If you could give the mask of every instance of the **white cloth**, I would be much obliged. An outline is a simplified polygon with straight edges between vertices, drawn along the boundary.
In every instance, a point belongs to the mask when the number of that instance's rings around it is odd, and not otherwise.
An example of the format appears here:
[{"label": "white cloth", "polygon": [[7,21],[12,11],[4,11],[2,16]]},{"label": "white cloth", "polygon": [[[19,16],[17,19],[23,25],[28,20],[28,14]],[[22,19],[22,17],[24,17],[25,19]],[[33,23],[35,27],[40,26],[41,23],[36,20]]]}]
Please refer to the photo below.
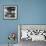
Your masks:
[{"label": "white cloth", "polygon": [[31,38],[32,36],[32,41],[36,41],[41,40],[39,41],[44,40],[45,40],[45,39],[43,35],[32,35]]},{"label": "white cloth", "polygon": [[23,38],[27,38],[28,36],[27,37],[28,31],[29,30],[21,30],[22,34],[20,35],[22,35],[21,40]]}]

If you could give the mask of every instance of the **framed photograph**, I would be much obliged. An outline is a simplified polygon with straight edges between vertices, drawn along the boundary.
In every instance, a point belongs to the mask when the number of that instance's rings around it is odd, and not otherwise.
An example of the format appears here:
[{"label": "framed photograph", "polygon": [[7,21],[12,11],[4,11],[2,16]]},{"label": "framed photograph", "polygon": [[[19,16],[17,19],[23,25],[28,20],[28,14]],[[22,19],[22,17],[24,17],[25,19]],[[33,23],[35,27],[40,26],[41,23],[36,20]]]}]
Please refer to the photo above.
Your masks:
[{"label": "framed photograph", "polygon": [[5,5],[4,8],[4,19],[17,19],[17,6],[13,5]]},{"label": "framed photograph", "polygon": [[35,25],[31,24],[33,25],[29,24],[20,24],[19,26],[18,24],[18,29],[20,32],[19,31],[20,35],[19,34],[20,38],[19,36],[20,41],[24,40],[28,41],[26,40],[37,41],[46,41],[46,25]]}]

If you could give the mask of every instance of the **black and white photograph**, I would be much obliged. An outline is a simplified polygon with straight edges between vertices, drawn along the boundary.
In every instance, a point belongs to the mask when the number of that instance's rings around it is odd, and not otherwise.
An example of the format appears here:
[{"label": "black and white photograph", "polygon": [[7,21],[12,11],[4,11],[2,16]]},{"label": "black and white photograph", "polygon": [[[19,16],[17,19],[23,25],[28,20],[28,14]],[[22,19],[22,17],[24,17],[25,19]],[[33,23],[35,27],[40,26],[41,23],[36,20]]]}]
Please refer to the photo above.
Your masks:
[{"label": "black and white photograph", "polygon": [[13,6],[7,5],[9,6],[4,6],[4,19],[17,19],[17,6]]},{"label": "black and white photograph", "polygon": [[38,41],[46,41],[46,25],[20,25],[20,39],[23,40],[21,39],[25,40]]},{"label": "black and white photograph", "polygon": [[[18,27],[18,31],[20,32],[17,32],[21,35],[18,35],[19,37],[20,46],[38,46],[36,45],[41,46],[45,43],[46,44],[46,25],[37,25],[25,24],[19,24]],[[45,45],[45,46],[46,46],[46,45]]]}]

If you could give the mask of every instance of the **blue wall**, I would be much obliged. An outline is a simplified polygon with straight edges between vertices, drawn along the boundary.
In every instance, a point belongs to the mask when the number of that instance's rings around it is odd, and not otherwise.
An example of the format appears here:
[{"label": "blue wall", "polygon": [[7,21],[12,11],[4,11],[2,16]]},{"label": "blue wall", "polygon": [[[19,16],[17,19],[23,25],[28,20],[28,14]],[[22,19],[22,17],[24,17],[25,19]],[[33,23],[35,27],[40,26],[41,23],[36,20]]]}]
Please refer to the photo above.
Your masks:
[{"label": "blue wall", "polygon": [[[18,32],[17,27],[18,24],[46,24],[46,0],[1,0],[0,3],[0,45],[2,43],[6,43],[7,45],[8,41],[7,37],[10,32]],[[16,20],[4,20],[3,17],[3,5],[17,5],[18,7],[18,19]],[[17,40],[16,41],[17,43]]]}]

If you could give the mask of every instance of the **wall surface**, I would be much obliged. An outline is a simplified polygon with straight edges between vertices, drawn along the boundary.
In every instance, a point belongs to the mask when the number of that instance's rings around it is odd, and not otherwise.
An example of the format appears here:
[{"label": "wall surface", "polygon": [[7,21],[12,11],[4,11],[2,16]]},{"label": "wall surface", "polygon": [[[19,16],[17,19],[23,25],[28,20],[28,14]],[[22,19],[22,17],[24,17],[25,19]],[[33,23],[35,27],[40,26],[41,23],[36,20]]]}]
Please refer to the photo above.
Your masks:
[{"label": "wall surface", "polygon": [[[7,44],[8,42],[7,35],[8,37],[9,32],[18,32],[17,27],[18,24],[46,24],[46,0],[0,0],[0,44]],[[18,9],[18,19],[14,20],[4,20],[3,17],[3,5],[17,5]],[[16,42],[17,44],[17,39]]]}]

